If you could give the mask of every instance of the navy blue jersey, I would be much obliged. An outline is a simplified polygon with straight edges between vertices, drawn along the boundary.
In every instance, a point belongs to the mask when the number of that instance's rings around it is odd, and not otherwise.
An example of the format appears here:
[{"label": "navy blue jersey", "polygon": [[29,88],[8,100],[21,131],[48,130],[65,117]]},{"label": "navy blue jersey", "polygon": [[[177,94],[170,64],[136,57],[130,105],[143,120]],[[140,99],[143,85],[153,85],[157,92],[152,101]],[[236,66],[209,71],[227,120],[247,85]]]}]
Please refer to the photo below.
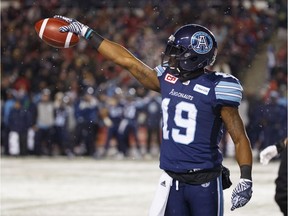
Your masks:
[{"label": "navy blue jersey", "polygon": [[169,72],[169,68],[159,66],[155,68],[161,85],[163,121],[163,128],[160,161],[160,169],[178,172],[186,172],[193,169],[207,169],[212,168],[221,164],[223,159],[218,145],[222,136],[222,130],[223,124],[220,114],[220,107],[227,106],[239,107],[242,97],[242,87],[236,78],[227,74],[216,72],[206,73],[194,79],[182,83],[174,76]]},{"label": "navy blue jersey", "polygon": [[107,107],[109,112],[109,116],[114,125],[118,125],[122,119],[123,117],[123,105],[119,103],[118,103],[114,105],[108,105]]}]

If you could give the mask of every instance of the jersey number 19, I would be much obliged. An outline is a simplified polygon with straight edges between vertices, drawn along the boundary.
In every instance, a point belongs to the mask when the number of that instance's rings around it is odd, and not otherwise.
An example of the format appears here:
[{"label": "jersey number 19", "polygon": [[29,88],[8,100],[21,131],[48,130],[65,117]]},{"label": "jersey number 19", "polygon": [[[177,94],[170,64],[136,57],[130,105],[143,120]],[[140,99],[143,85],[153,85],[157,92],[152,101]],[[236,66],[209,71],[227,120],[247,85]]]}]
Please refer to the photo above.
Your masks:
[{"label": "jersey number 19", "polygon": [[[186,144],[184,145],[190,144],[194,140],[196,128],[196,122],[197,110],[194,104],[183,101],[181,101],[176,105],[175,109],[174,118],[173,120],[177,128],[171,128],[171,136],[174,141],[181,144]],[[163,139],[169,139],[169,136],[170,130],[168,130],[168,118],[170,117],[168,114],[168,110],[169,104],[171,99],[165,97],[162,101],[163,121]],[[185,131],[185,133],[180,133],[180,129],[178,128],[183,128]],[[187,113],[187,118],[184,118],[184,113]]]}]

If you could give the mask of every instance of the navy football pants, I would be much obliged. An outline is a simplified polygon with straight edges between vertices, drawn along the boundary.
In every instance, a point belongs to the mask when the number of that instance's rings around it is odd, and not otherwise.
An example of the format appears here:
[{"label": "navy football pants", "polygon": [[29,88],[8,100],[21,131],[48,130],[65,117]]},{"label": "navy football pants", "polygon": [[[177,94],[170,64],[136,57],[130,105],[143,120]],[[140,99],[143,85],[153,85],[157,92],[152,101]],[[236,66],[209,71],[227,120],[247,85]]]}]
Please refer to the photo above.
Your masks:
[{"label": "navy football pants", "polygon": [[173,180],[173,184],[171,187],[166,208],[165,212],[165,216],[223,216],[223,192],[221,179],[219,176],[218,178],[208,183],[200,185],[192,185],[178,182],[175,180]]}]

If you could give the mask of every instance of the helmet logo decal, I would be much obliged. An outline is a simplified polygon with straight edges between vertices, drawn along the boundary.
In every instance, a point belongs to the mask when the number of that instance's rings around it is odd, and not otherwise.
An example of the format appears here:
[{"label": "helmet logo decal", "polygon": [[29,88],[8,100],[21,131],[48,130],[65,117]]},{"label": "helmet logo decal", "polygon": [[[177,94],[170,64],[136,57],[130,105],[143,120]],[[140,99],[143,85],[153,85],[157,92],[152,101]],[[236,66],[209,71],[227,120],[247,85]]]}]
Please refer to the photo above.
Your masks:
[{"label": "helmet logo decal", "polygon": [[210,35],[205,32],[199,31],[198,30],[191,38],[191,44],[192,48],[196,53],[201,54],[205,54],[209,52],[213,47],[213,41]]}]

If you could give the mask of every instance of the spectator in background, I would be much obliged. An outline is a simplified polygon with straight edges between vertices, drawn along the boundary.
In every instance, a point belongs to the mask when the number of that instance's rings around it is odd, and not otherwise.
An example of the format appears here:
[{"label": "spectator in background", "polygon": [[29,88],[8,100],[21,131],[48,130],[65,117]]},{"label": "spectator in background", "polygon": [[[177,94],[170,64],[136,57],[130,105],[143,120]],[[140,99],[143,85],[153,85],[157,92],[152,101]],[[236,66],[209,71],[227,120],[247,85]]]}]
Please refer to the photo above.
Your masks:
[{"label": "spectator in background", "polygon": [[4,132],[5,134],[4,122],[3,118],[4,114],[3,108],[4,106],[4,102],[1,98],[0,102],[1,104],[0,103],[1,107],[0,106],[1,110],[1,126],[0,130],[1,128],[0,134],[1,132],[0,137],[1,138],[0,140],[1,144],[0,142],[0,150],[1,156],[4,152],[4,143],[5,137]]},{"label": "spectator in background", "polygon": [[262,115],[261,110],[263,110],[264,103],[261,97],[254,94],[253,94],[246,95],[249,106],[248,107],[247,113],[249,121],[248,122],[247,129],[247,133],[251,143],[253,151],[254,156],[258,157],[260,145],[262,145],[260,143],[262,140],[262,132],[263,128],[262,123]]},{"label": "spectator in background", "polygon": [[4,148],[4,153],[5,155],[9,155],[9,151],[8,138],[10,130],[9,120],[9,116],[11,111],[13,108],[15,103],[15,99],[13,94],[13,90],[11,89],[7,89],[6,92],[6,100],[3,105],[3,119],[2,124],[3,122],[1,129],[2,129],[3,143],[1,144]]},{"label": "spectator in background", "polygon": [[53,136],[54,116],[54,106],[52,101],[51,100],[51,93],[49,89],[44,89],[42,90],[41,99],[40,101],[37,105],[37,117],[36,124],[35,145],[35,154],[39,156],[45,154],[43,155],[48,155],[52,156],[53,152],[53,148],[52,144],[53,140]]},{"label": "spectator in background", "polygon": [[30,95],[28,100],[26,100],[25,106],[30,114],[31,120],[28,131],[27,144],[29,154],[33,154],[34,151],[35,153],[35,131],[37,127],[36,128],[37,116],[37,106],[33,101],[32,96]]},{"label": "spectator in background", "polygon": [[278,100],[279,94],[275,91],[271,91],[270,94],[269,101],[265,104],[264,104],[262,112],[262,119],[261,119],[263,127],[263,133],[264,137],[263,142],[260,148],[260,150],[261,150],[267,147],[278,140],[280,140],[282,136],[287,136],[287,112],[286,108],[278,104]]},{"label": "spectator in background", "polygon": [[70,148],[68,136],[68,113],[65,102],[64,101],[64,94],[61,92],[57,92],[55,96],[54,105],[55,122],[54,125],[54,139],[55,143],[58,147],[58,148],[60,155],[62,155],[73,156],[72,149]]},{"label": "spectator in background", "polygon": [[137,112],[137,104],[135,100],[134,95],[136,94],[136,90],[133,88],[129,88],[127,92],[126,98],[122,101],[123,105],[123,117],[119,125],[118,131],[120,138],[119,146],[118,148],[119,152],[119,156],[120,158],[129,156],[129,150],[131,150],[131,152],[136,158],[140,157],[140,149],[138,136],[137,131],[138,133]]},{"label": "spectator in background", "polygon": [[273,76],[273,69],[275,68],[276,62],[275,52],[275,48],[270,44],[269,46],[268,44],[267,53],[267,64],[268,76],[268,80],[270,80]]},{"label": "spectator in background", "polygon": [[278,104],[286,108],[287,111],[288,96],[287,93],[288,93],[287,90],[287,86],[283,86],[281,87],[280,87],[279,91],[279,95]]},{"label": "spectator in background", "polygon": [[120,146],[120,136],[118,132],[119,126],[121,121],[123,117],[123,104],[120,103],[120,100],[118,95],[113,95],[115,96],[108,97],[106,103],[106,107],[104,108],[108,111],[107,112],[106,116],[102,119],[105,125],[108,129],[107,135],[104,148],[103,156],[107,156],[107,153],[110,147],[110,145],[113,138],[116,142],[116,146],[117,144],[118,151],[121,151]]},{"label": "spectator in background", "polygon": [[67,113],[67,146],[66,153],[68,157],[73,157],[74,155],[74,141],[73,136],[75,132],[76,126],[76,121],[74,111],[74,103],[72,99],[67,95],[65,94],[63,98],[63,102],[65,103],[65,109]]},{"label": "spectator in background", "polygon": [[147,140],[146,153],[149,158],[149,155],[152,155],[152,147],[157,147],[159,152],[160,147],[161,139],[160,141],[161,133],[161,105],[161,99],[160,95],[156,92],[152,91],[150,91],[148,97],[147,96],[148,101],[146,105],[145,104],[145,108],[147,115],[145,124],[147,128]]},{"label": "spectator in background", "polygon": [[8,118],[9,130],[9,154],[12,155],[20,155],[24,156],[28,154],[27,147],[27,140],[28,130],[30,126],[31,122],[31,116],[27,109],[24,108],[20,100],[16,100]]},{"label": "spectator in background", "polygon": [[94,157],[97,157],[97,153],[96,144],[98,128],[99,115],[98,100],[94,95],[95,91],[92,87],[87,87],[83,95],[79,100],[75,102],[75,108],[74,106],[76,123],[75,134],[75,144],[76,146],[80,145],[84,142],[85,154],[86,155]]}]

